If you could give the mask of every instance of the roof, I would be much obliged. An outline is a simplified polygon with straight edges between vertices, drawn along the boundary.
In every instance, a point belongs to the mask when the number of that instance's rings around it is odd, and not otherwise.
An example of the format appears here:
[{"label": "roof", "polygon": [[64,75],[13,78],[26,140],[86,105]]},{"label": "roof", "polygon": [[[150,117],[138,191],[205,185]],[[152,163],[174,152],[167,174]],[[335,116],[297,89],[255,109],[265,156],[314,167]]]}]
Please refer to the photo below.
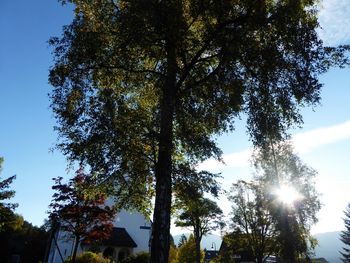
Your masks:
[{"label": "roof", "polygon": [[210,260],[215,258],[219,255],[219,251],[213,250],[205,250],[205,260]]},{"label": "roof", "polygon": [[126,247],[133,248],[137,247],[137,245],[126,230],[125,228],[121,228],[113,227],[110,237],[102,242],[103,245],[119,247]]}]

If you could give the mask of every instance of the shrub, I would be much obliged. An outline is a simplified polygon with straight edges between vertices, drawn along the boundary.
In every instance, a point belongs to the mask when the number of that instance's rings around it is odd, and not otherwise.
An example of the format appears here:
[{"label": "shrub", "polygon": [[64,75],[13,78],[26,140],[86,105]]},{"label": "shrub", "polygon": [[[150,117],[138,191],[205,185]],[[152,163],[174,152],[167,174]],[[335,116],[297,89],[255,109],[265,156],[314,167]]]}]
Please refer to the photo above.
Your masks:
[{"label": "shrub", "polygon": [[[104,258],[101,253],[97,254],[89,251],[88,252],[84,252],[76,257],[76,259],[75,263],[111,263],[110,259]],[[69,263],[72,261],[69,259],[65,261],[65,263]]]},{"label": "shrub", "polygon": [[143,252],[139,253],[135,255],[132,255],[122,261],[122,263],[148,263],[150,258],[150,257],[149,253]]}]

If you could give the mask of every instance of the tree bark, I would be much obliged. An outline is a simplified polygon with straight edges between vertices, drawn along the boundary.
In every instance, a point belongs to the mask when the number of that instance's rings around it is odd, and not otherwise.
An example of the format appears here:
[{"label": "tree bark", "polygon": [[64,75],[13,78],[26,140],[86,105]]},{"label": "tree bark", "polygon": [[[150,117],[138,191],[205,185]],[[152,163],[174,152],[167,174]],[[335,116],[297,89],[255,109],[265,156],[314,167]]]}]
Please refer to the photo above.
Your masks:
[{"label": "tree bark", "polygon": [[200,246],[201,238],[200,236],[199,223],[197,219],[197,227],[195,227],[194,231],[195,247],[196,259],[196,263],[200,263],[201,255]]},{"label": "tree bark", "polygon": [[74,263],[75,263],[76,259],[77,249],[78,249],[79,241],[80,237],[78,236],[75,237],[75,242],[73,251],[72,258],[71,262]]},{"label": "tree bark", "polygon": [[172,163],[173,141],[173,127],[176,89],[176,72],[177,68],[176,63],[176,49],[174,43],[171,41],[167,41],[166,47],[167,55],[167,78],[163,87],[162,88],[162,95],[160,105],[160,112],[161,116],[160,123],[160,133],[158,155],[158,160],[155,173],[156,181],[156,194],[153,220],[151,249],[151,263],[164,263],[168,262],[170,243],[170,217],[172,190]]}]

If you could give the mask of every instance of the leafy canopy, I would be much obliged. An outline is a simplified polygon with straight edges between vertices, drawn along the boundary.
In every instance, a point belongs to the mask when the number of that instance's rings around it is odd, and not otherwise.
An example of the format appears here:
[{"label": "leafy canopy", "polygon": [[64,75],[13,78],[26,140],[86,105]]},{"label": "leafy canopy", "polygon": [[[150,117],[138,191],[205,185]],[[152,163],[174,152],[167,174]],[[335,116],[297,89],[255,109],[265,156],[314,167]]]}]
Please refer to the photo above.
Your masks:
[{"label": "leafy canopy", "polygon": [[[242,245],[247,244],[252,254],[257,260],[257,262],[263,262],[266,256],[273,255],[277,255],[287,262],[295,262],[297,259],[309,257],[316,244],[310,233],[310,227],[318,221],[316,215],[321,206],[318,193],[315,188],[315,177],[317,172],[303,163],[298,156],[294,153],[290,144],[284,141],[276,142],[276,141],[263,148],[257,149],[253,157],[253,162],[256,169],[255,178],[252,182],[239,181],[233,185],[229,194],[229,199],[232,203],[231,223],[234,232],[245,240]],[[284,202],[279,195],[281,189],[286,186],[290,187],[297,193],[299,198],[291,199],[290,202]]]},{"label": "leafy canopy", "polygon": [[114,209],[106,204],[106,194],[100,183],[93,175],[91,176],[84,174],[83,170],[79,169],[74,177],[67,183],[62,183],[63,177],[54,178],[55,184],[52,188],[55,192],[50,206],[50,217],[53,222],[58,222],[62,230],[67,232],[68,237],[72,236],[77,239],[77,242],[83,241],[86,242],[94,241],[108,238],[113,225],[113,221],[115,214]]},{"label": "leafy canopy", "polygon": [[[274,132],[277,137],[281,137],[291,125],[303,122],[298,110],[298,105],[311,105],[319,101],[320,84],[317,77],[333,63],[336,57],[340,63],[345,61],[340,49],[324,48],[314,29],[318,27],[314,1],[170,1],[101,1],[71,0],[75,7],[75,20],[65,27],[61,38],[51,38],[50,43],[54,46],[55,63],[50,72],[50,82],[55,87],[51,95],[53,109],[59,124],[57,128],[62,139],[58,146],[70,159],[86,161],[94,171],[98,171],[107,176],[112,175],[117,179],[117,193],[122,197],[127,195],[134,198],[120,198],[126,203],[133,201],[135,205],[145,203],[141,200],[154,195],[153,176],[159,153],[161,105],[169,74],[175,75],[175,82],[173,86],[174,112],[169,121],[173,122],[173,162],[182,161],[189,166],[191,162],[197,162],[212,156],[220,157],[221,152],[211,135],[232,129],[235,117],[242,111],[248,114],[248,130],[254,142],[258,144],[264,143],[266,132]],[[173,44],[175,55],[175,65],[172,73],[169,68],[168,45]]]},{"label": "leafy canopy", "polygon": [[347,47],[325,48],[315,32],[318,27],[316,8],[317,0],[270,0],[258,1],[222,0],[218,1],[204,0],[147,0],[143,1],[109,0],[92,1],[86,0],[63,1],[75,4],[75,17],[71,24],[63,28],[63,36],[49,40],[54,48],[55,61],[50,73],[52,108],[58,122],[57,128],[61,139],[58,146],[71,161],[80,161],[88,164],[93,171],[112,179],[119,202],[124,206],[130,205],[146,211],[155,194],[154,222],[152,251],[160,248],[162,256],[152,253],[152,260],[166,261],[168,256],[172,181],[178,175],[187,175],[179,172],[182,168],[191,169],[197,163],[210,157],[220,158],[221,151],[217,146],[214,136],[233,129],[235,118],[241,113],[247,113],[247,129],[255,145],[267,144],[267,133],[278,139],[286,137],[288,128],[302,123],[299,107],[319,103],[321,86],[317,77],[332,65],[347,63],[344,52]]},{"label": "leafy canopy", "polygon": [[188,200],[180,201],[178,214],[175,222],[176,226],[183,227],[188,227],[192,228],[194,232],[198,231],[199,233],[198,239],[201,240],[202,236],[218,228],[222,225],[222,211],[215,202],[207,198],[202,197],[195,200]]},{"label": "leafy canopy", "polygon": [[[267,193],[264,192],[264,188],[259,181],[246,182],[244,181],[238,181],[237,183],[233,184],[228,195],[228,200],[232,203],[232,208],[230,222],[232,233],[227,236],[226,245],[231,248],[234,248],[234,253],[239,254],[248,252],[250,256],[260,263],[268,256],[278,252],[276,238],[276,230],[274,222],[269,209],[269,200],[265,197]],[[225,255],[232,257],[235,255]]]},{"label": "leafy canopy", "polygon": [[[317,213],[321,207],[319,195],[315,187],[315,179],[317,172],[302,162],[298,156],[293,151],[291,145],[287,142],[274,142],[257,154],[255,161],[258,172],[261,171],[259,181],[263,185],[265,197],[268,201],[268,208],[273,220],[274,227],[277,231],[276,239],[280,247],[279,256],[288,262],[293,262],[298,259],[310,257],[316,243],[310,232],[311,226],[317,222]],[[289,204],[280,200],[280,197],[276,193],[276,189],[280,189],[286,185],[293,188],[300,197]]]}]

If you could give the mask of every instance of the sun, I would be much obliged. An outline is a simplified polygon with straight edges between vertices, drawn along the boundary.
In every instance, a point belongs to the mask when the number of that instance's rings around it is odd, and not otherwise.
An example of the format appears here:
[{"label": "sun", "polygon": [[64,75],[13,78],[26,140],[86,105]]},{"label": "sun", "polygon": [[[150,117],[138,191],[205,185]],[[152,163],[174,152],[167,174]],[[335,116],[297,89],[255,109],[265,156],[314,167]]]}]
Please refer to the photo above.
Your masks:
[{"label": "sun", "polygon": [[296,201],[301,198],[301,195],[295,188],[288,185],[281,185],[280,188],[275,191],[275,193],[280,201],[285,204],[287,205],[291,205]]}]

